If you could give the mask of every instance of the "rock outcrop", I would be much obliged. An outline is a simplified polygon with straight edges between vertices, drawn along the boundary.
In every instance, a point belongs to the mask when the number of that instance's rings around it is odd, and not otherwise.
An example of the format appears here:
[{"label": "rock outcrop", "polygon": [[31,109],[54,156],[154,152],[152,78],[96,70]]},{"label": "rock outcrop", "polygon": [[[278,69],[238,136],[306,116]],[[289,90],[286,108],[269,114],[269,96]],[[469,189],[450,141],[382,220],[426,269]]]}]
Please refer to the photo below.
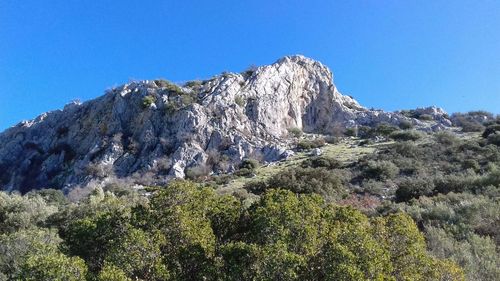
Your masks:
[{"label": "rock outcrop", "polygon": [[33,120],[20,123],[0,134],[0,186],[4,189],[26,191],[35,188],[62,188],[66,190],[94,182],[106,183],[110,178],[125,179],[144,184],[162,184],[174,177],[184,177],[187,170],[202,172],[230,172],[245,157],[261,158],[266,161],[274,161],[280,158],[291,145],[289,128],[297,128],[309,133],[329,134],[337,129],[359,125],[372,125],[382,122],[398,125],[403,119],[423,128],[447,123],[443,120],[429,124],[400,114],[365,109],[352,98],[341,94],[334,85],[331,71],[319,62],[300,56],[288,56],[274,63],[241,73],[225,73],[205,81],[191,81],[181,87],[162,80],[133,82],[107,91],[102,97],[83,103],[71,103],[63,109],[45,113]]}]

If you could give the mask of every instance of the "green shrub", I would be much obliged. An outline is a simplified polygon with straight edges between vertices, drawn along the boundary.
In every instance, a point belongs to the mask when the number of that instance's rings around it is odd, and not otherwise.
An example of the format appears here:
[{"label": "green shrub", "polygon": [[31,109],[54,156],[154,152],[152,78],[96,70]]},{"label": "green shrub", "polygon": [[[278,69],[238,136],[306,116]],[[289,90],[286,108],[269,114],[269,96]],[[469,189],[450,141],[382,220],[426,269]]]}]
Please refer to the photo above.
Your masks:
[{"label": "green shrub", "polygon": [[257,66],[253,65],[250,65],[246,70],[242,72],[242,76],[243,75],[245,79],[247,79],[253,75],[257,69]]},{"label": "green shrub", "polygon": [[420,139],[423,137],[422,133],[421,133],[417,131],[412,130],[408,131],[398,131],[394,132],[389,136],[393,139],[397,141],[415,141]]},{"label": "green shrub", "polygon": [[409,121],[405,120],[402,120],[399,124],[399,128],[403,130],[408,130],[413,128],[413,123]]},{"label": "green shrub", "polygon": [[335,159],[331,157],[323,156],[316,156],[307,159],[302,162],[301,165],[304,168],[309,168],[307,167],[313,168],[324,167],[322,168],[333,169],[340,168],[342,165],[342,163],[336,159]]},{"label": "green shrub", "polygon": [[288,130],[289,134],[290,134],[294,137],[298,138],[302,136],[303,133],[301,129],[296,127],[292,128],[289,128]]},{"label": "green shrub", "polygon": [[236,96],[235,98],[235,102],[238,106],[243,107],[245,106],[245,101],[243,97],[241,96]]},{"label": "green shrub", "polygon": [[142,106],[143,108],[147,108],[152,107],[150,106],[156,102],[156,97],[155,97],[151,95],[147,95],[149,96],[145,96],[142,100]]},{"label": "green shrub", "polygon": [[84,261],[78,257],[69,257],[61,253],[50,253],[41,254],[30,256],[27,260],[21,273],[21,280],[31,281],[46,280],[52,280],[85,281],[86,279],[87,269]]},{"label": "green shrub", "polygon": [[441,131],[443,132],[438,132],[434,134],[434,137],[438,143],[449,146],[456,145],[460,141],[456,135],[454,133],[446,131]]},{"label": "green shrub", "polygon": [[495,134],[490,134],[487,139],[489,144],[494,144],[492,145],[500,146],[500,133],[493,133]]},{"label": "green shrub", "polygon": [[355,128],[346,128],[345,132],[343,133],[347,136],[352,137],[356,137],[357,135],[357,131],[359,131]]},{"label": "green shrub", "polygon": [[398,181],[398,186],[396,193],[396,202],[406,202],[414,198],[419,198],[420,196],[431,195],[434,189],[434,185],[433,182],[426,179],[409,178]]},{"label": "green shrub", "polygon": [[254,171],[253,169],[243,168],[234,172],[234,175],[239,176],[246,177],[250,177],[254,175]]},{"label": "green shrub", "polygon": [[364,139],[359,142],[359,146],[365,146],[372,145],[375,143],[372,140],[368,139]]},{"label": "green shrub", "polygon": [[467,132],[480,132],[485,129],[484,125],[487,121],[495,119],[491,113],[483,111],[473,111],[464,114],[462,113],[456,113],[451,116],[451,119],[454,125],[462,128],[462,131]]},{"label": "green shrub", "polygon": [[202,85],[202,81],[196,80],[192,80],[194,81],[189,81],[184,84],[185,87],[196,89],[200,88]]},{"label": "green shrub", "polygon": [[398,127],[385,123],[380,123],[382,124],[377,125],[377,127],[373,130],[372,135],[375,135],[388,136],[392,133],[399,130]]},{"label": "green shrub", "polygon": [[422,114],[418,116],[418,119],[424,121],[432,121],[434,119],[431,115],[427,114]]},{"label": "green shrub", "polygon": [[485,130],[482,135],[483,138],[488,138],[491,134],[498,133],[496,132],[500,133],[500,124],[496,124],[497,123],[487,126]]},{"label": "green shrub", "polygon": [[386,161],[382,160],[383,161],[369,161],[364,165],[363,170],[363,177],[370,178],[379,180],[383,180],[394,179],[399,173],[399,168],[395,164],[390,161]]},{"label": "green shrub", "polygon": [[259,195],[264,193],[265,191],[269,189],[269,186],[266,181],[251,181],[244,184],[243,188],[251,193]]},{"label": "green shrub", "polygon": [[309,140],[302,140],[297,144],[297,148],[300,150],[308,150],[316,148],[319,148],[325,145],[326,141],[322,138],[317,138],[319,139]]},{"label": "green shrub", "polygon": [[244,168],[252,170],[254,170],[258,168],[260,164],[257,160],[249,158],[244,158],[246,159],[243,159],[239,166],[240,169],[244,169]]},{"label": "green shrub", "polygon": [[268,180],[268,185],[273,188],[280,188],[289,190],[295,193],[316,193],[324,196],[327,198],[337,198],[344,192],[341,175],[340,176],[333,172],[324,168],[302,168],[299,167],[295,168],[291,168],[284,170],[273,176]]},{"label": "green shrub", "polygon": [[161,79],[154,81],[157,86],[164,89],[169,92],[174,94],[181,95],[183,92],[181,88],[175,84],[169,81]]}]

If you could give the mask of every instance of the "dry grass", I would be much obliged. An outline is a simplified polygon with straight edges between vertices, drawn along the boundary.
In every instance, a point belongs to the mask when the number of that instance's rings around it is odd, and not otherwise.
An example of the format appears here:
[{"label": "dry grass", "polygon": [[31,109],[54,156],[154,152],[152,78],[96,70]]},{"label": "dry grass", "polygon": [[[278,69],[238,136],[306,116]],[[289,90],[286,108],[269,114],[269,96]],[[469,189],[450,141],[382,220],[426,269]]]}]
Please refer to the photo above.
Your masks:
[{"label": "dry grass", "polygon": [[[255,170],[255,176],[251,178],[241,177],[235,179],[218,189],[218,193],[232,193],[236,191],[241,190],[246,183],[252,181],[264,181],[268,179],[273,175],[287,168],[300,166],[303,161],[311,156],[306,152],[299,152],[289,159],[269,164],[270,165],[263,165]],[[320,149],[323,151],[323,156],[334,158],[346,164],[354,162],[363,156],[374,152],[379,148],[394,142],[389,142],[377,143],[372,145],[362,146],[358,146],[359,140],[351,139],[347,139],[337,144],[327,144]]]}]

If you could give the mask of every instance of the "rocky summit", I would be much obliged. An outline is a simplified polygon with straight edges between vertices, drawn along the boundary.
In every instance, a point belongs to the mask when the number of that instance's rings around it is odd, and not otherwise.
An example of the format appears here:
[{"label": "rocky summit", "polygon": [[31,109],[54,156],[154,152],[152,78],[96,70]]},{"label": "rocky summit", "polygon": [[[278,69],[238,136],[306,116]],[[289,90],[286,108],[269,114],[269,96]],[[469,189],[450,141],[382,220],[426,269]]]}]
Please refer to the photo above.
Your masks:
[{"label": "rocky summit", "polygon": [[154,185],[164,184],[173,178],[183,178],[189,169],[207,172],[223,173],[232,172],[244,158],[258,158],[263,161],[272,162],[284,157],[294,145],[291,129],[313,134],[333,134],[340,128],[347,128],[363,125],[371,126],[384,122],[396,125],[404,121],[422,130],[438,130],[451,125],[444,112],[436,108],[420,109],[426,114],[431,116],[432,120],[424,122],[407,116],[400,112],[393,113],[367,109],[352,98],[341,94],[334,84],[332,72],[320,62],[301,56],[287,56],[270,65],[253,68],[241,73],[225,73],[204,81],[191,81],[179,86],[164,80],[142,81],[134,82],[109,90],[102,96],[84,103],[72,102],[60,110],[45,113],[30,121],[24,121],[0,134],[0,185],[3,190],[17,190],[25,192],[35,188],[54,188],[67,190],[90,185],[101,185],[114,181],[126,181],[131,184]]}]

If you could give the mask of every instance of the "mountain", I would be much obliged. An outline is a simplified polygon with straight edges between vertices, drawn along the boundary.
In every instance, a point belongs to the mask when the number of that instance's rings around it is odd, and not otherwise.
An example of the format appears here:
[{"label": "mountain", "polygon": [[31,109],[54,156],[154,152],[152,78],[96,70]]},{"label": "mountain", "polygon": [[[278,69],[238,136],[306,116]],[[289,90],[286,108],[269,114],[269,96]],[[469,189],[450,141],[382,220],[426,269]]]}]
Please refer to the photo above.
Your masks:
[{"label": "mountain", "polygon": [[245,158],[255,158],[269,162],[279,160],[287,150],[294,147],[296,139],[289,133],[291,129],[313,134],[336,134],[340,130],[364,125],[371,126],[382,123],[397,125],[406,122],[422,130],[439,130],[452,125],[444,111],[434,108],[420,109],[420,113],[430,116],[432,120],[424,122],[399,112],[394,113],[367,109],[351,97],[342,95],[334,85],[332,72],[320,62],[301,56],[287,56],[270,65],[250,69],[242,73],[225,73],[204,81],[190,81],[181,86],[162,80],[132,82],[108,91],[102,96],[81,104],[76,102],[66,105],[64,109],[45,113],[30,121],[24,121],[0,134],[0,186],[5,190],[18,190],[25,192],[37,188],[54,188],[67,190],[91,184],[104,184],[113,180],[126,181],[131,184],[163,184],[176,177],[184,177],[187,169],[218,173],[231,172]]}]

